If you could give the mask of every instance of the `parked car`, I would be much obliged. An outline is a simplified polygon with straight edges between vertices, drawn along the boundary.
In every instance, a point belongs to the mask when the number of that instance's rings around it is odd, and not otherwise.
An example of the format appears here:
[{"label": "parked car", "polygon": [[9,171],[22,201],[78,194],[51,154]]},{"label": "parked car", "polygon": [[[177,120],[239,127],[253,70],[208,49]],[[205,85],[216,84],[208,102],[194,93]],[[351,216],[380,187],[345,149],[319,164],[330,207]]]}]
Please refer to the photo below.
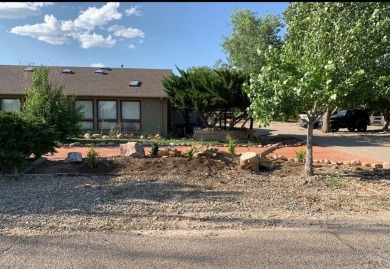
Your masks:
[{"label": "parked car", "polygon": [[336,112],[338,113],[331,116],[330,121],[330,127],[331,131],[335,132],[342,128],[346,128],[350,131],[354,131],[356,130],[360,132],[367,130],[367,126],[371,124],[370,121],[370,114],[368,110],[358,109],[347,109]]},{"label": "parked car", "polygon": [[[321,120],[317,120],[314,122],[314,126],[315,130],[317,128],[321,128],[322,126],[322,122]],[[300,126],[304,128],[307,128],[308,124],[308,121],[301,121]]]},{"label": "parked car", "polygon": [[[308,118],[307,113],[303,112],[298,116],[300,120],[300,127],[307,128],[308,124]],[[314,128],[321,128],[322,126],[322,117],[319,117],[314,123]]]}]

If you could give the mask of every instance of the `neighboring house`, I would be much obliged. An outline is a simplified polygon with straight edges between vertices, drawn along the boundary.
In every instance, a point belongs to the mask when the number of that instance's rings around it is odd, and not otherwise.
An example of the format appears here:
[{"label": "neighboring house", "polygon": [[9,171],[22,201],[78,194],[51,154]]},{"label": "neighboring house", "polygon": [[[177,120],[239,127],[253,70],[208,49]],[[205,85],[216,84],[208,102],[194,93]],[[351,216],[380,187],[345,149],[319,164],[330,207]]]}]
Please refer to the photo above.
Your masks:
[{"label": "neighboring house", "polygon": [[[56,67],[48,66],[50,81],[53,87],[63,84],[66,94],[76,94],[76,105],[83,105],[85,118],[82,123],[84,129],[94,131],[109,130],[119,124],[129,132],[166,134],[170,132],[171,120],[171,107],[162,83],[162,79],[171,75],[173,70],[167,69],[145,69],[121,68],[67,67]],[[0,110],[9,111],[19,111],[24,100],[27,88],[31,85],[32,70],[39,67],[8,65],[0,65]]]}]

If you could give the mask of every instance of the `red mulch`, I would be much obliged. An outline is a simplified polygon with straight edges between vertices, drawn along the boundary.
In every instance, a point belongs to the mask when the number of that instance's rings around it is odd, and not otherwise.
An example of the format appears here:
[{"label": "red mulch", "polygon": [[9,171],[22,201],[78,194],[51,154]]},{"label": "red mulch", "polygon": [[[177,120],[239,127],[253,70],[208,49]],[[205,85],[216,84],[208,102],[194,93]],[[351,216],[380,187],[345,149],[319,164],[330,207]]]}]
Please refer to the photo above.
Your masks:
[{"label": "red mulch", "polygon": [[[327,159],[331,161],[342,162],[354,160],[359,160],[363,163],[374,164],[383,162],[363,156],[356,155],[330,147],[317,146],[313,146],[313,160],[323,160]],[[57,149],[58,152],[52,155],[50,154],[43,156],[50,160],[62,160],[67,157],[69,152],[80,152],[85,158],[89,149],[88,147],[62,147]],[[94,146],[94,148],[99,154],[99,156],[115,156],[120,155],[119,146]],[[299,147],[293,146],[288,146],[277,149],[269,155],[281,155],[288,158],[296,158],[296,151]],[[236,146],[235,151],[238,154],[250,151],[252,152],[261,153],[267,148],[263,147],[242,147]],[[188,151],[189,147],[187,146],[173,146],[184,154]],[[223,151],[227,152],[227,147],[218,147],[219,151]],[[144,147],[145,153],[149,153],[151,147]],[[299,148],[306,149],[305,145]],[[160,147],[161,150],[166,147]]]}]

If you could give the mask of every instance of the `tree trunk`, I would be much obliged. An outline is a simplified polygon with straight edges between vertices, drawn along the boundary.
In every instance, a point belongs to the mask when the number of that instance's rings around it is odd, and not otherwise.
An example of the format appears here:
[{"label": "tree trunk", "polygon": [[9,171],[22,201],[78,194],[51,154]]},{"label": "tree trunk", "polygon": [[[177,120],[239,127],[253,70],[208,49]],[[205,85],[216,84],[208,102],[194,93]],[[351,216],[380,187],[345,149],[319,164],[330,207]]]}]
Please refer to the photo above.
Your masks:
[{"label": "tree trunk", "polygon": [[[225,131],[227,127],[226,116],[227,112],[225,110],[223,113],[224,120],[224,124],[223,128]],[[221,122],[222,120],[222,117],[220,117],[220,126],[222,130]]]},{"label": "tree trunk", "polygon": [[280,142],[268,148],[259,154],[260,158],[264,158],[270,153],[283,146],[283,142]]},{"label": "tree trunk", "polygon": [[211,127],[208,121],[204,115],[199,113],[199,118],[200,118],[202,123],[205,128],[209,128]]},{"label": "tree trunk", "polygon": [[309,120],[307,128],[307,144],[306,142],[307,149],[306,156],[305,169],[305,173],[307,176],[311,176],[314,174],[313,169],[313,142],[312,144],[313,136],[314,122],[316,118],[317,117],[312,116],[308,116],[308,120]]},{"label": "tree trunk", "polygon": [[325,111],[323,116],[322,131],[324,133],[329,133],[330,131],[330,117],[331,113],[330,112],[330,108],[328,104],[325,107]]},{"label": "tree trunk", "polygon": [[382,130],[385,132],[388,132],[388,130],[390,119],[390,109],[388,108],[386,109],[382,112],[384,117],[384,125]]},{"label": "tree trunk", "polygon": [[387,119],[386,121],[385,119],[384,125],[382,130],[385,132],[388,132],[389,127],[388,129],[389,125],[389,119]]}]

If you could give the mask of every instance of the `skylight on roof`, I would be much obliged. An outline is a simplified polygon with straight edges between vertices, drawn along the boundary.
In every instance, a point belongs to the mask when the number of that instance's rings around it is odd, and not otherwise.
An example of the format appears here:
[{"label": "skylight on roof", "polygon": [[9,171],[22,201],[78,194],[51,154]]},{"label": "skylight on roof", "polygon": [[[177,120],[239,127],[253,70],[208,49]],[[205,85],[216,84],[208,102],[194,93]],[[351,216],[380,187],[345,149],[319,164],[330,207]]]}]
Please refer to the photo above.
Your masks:
[{"label": "skylight on roof", "polygon": [[138,80],[131,80],[129,84],[130,87],[139,87],[142,83]]},{"label": "skylight on roof", "polygon": [[108,73],[104,71],[105,70],[99,69],[95,71],[95,74],[101,75],[105,75]]},{"label": "skylight on roof", "polygon": [[34,68],[35,67],[28,67],[24,69],[24,71],[29,72],[33,72]]},{"label": "skylight on roof", "polygon": [[100,67],[101,70],[106,70],[110,71],[113,69],[109,67]]},{"label": "skylight on roof", "polygon": [[61,73],[66,74],[74,74],[74,72],[70,69],[65,69],[61,71],[63,72]]}]

